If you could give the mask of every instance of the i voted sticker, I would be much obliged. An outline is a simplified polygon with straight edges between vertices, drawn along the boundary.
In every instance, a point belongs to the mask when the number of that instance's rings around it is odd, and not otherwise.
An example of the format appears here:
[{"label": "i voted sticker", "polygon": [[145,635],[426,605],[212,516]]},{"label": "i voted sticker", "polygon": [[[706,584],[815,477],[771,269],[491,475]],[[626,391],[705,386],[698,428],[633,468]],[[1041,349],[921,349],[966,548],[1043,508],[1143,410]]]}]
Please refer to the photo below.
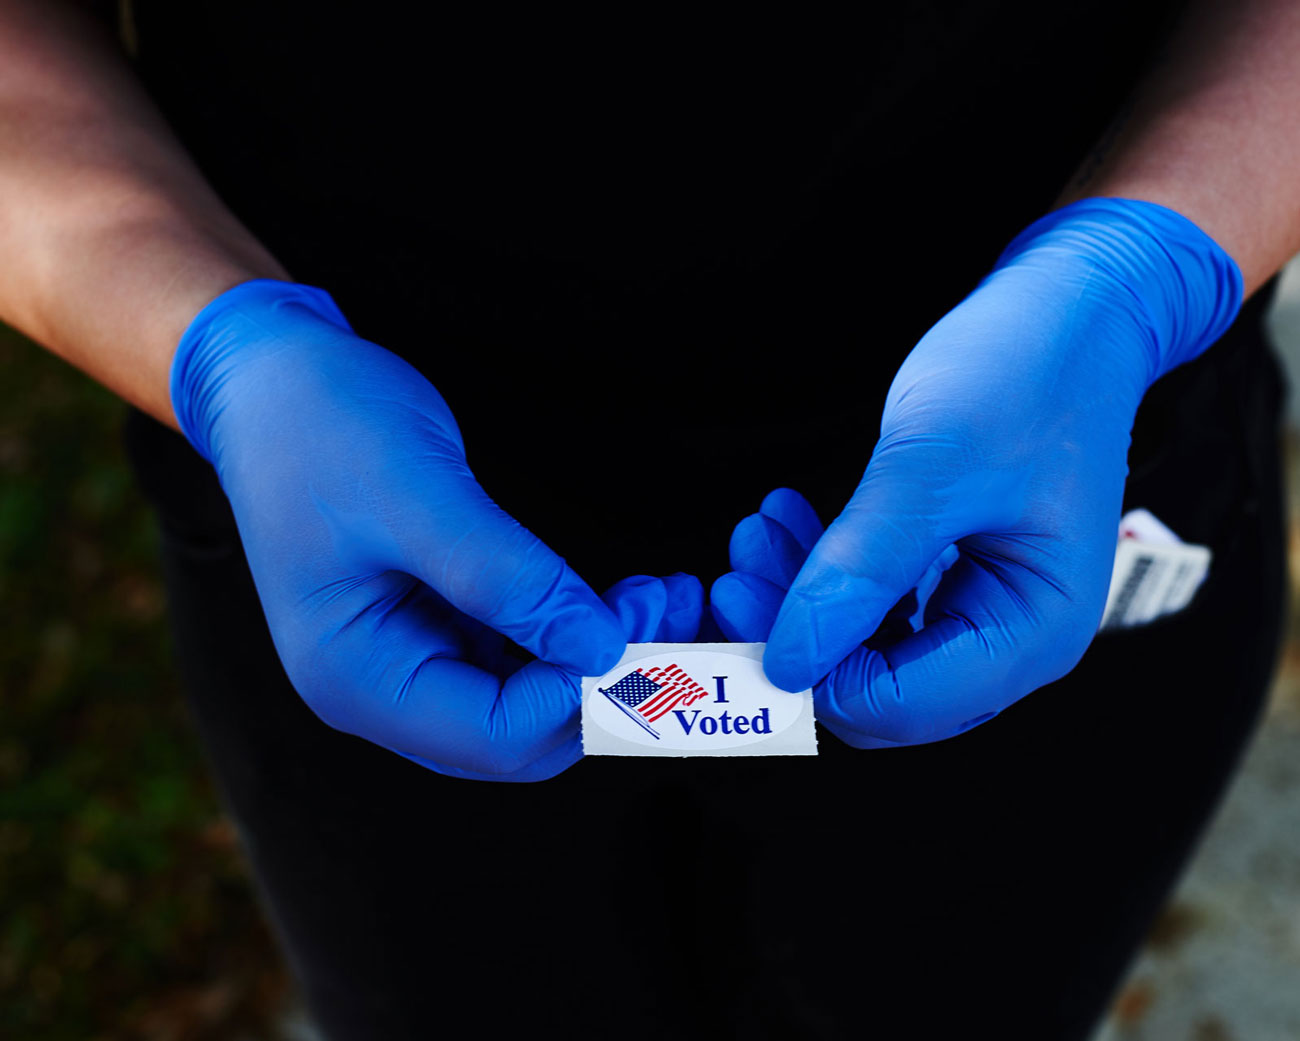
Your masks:
[{"label": "i voted sticker", "polygon": [[687,756],[813,755],[817,753],[811,690],[791,694],[770,684],[760,665],[765,644],[647,644],[631,644],[617,666],[604,676],[583,679],[582,740],[586,755]]}]

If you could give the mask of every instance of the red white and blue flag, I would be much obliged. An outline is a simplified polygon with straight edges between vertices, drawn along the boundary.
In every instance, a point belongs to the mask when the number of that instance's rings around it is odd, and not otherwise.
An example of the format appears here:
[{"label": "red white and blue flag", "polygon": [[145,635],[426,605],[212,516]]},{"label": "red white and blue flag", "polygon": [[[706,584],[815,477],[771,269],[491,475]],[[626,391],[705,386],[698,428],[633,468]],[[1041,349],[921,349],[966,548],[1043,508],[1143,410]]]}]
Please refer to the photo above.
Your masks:
[{"label": "red white and blue flag", "polygon": [[659,735],[651,724],[678,707],[687,706],[703,698],[711,696],[711,692],[697,683],[675,663],[665,667],[639,668],[629,673],[608,688],[598,688],[607,698],[640,726],[657,739]]}]

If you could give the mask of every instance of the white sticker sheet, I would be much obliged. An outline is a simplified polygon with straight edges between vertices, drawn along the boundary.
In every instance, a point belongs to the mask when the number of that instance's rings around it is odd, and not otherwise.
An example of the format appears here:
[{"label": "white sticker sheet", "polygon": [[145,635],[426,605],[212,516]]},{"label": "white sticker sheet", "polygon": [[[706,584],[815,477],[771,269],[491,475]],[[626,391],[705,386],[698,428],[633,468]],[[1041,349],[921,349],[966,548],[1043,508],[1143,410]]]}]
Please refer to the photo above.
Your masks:
[{"label": "white sticker sheet", "polygon": [[1100,630],[1131,628],[1177,612],[1187,607],[1207,577],[1213,554],[1208,547],[1186,543],[1147,510],[1133,510],[1122,518],[1111,583]]},{"label": "white sticker sheet", "polygon": [[586,755],[688,756],[816,755],[817,749],[811,689],[791,694],[772,685],[765,677],[761,663],[765,643],[715,643],[686,644],[646,643],[629,645],[620,662],[604,676],[583,679],[582,744]]}]

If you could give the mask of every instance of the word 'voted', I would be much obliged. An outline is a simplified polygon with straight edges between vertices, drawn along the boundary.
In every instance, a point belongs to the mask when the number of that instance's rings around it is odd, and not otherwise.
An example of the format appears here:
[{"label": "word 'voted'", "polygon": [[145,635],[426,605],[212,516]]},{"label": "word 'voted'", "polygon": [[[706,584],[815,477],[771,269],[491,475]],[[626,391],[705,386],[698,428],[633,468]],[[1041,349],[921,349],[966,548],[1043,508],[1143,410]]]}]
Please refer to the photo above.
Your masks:
[{"label": "word 'voted'", "polygon": [[811,692],[789,693],[771,685],[760,666],[764,644],[630,644],[621,662],[606,675],[583,680],[582,732],[584,752],[589,755],[685,756],[694,755],[800,755],[817,754]]}]

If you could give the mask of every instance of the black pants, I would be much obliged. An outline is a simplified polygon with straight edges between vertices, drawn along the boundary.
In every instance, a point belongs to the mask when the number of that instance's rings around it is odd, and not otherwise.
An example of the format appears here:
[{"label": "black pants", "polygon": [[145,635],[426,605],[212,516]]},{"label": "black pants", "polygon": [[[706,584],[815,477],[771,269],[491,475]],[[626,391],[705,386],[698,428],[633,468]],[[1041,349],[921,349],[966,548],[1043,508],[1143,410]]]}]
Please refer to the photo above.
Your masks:
[{"label": "black pants", "polygon": [[[215,482],[180,439],[136,415],[127,438],[144,486],[160,507],[176,638],[195,718],[267,907],[312,1011],[329,1038],[529,1037],[546,1027],[573,1037],[744,1038],[950,1037],[987,1022],[1003,1037],[1083,1038],[1092,1027],[1195,843],[1255,725],[1276,656],[1284,601],[1283,511],[1278,453],[1279,373],[1260,335],[1261,295],[1215,349],[1153,387],[1138,418],[1126,506],[1147,506],[1188,540],[1210,544],[1215,554],[1207,583],[1187,611],[1141,629],[1100,635],[1075,671],[957,740],[909,749],[854,752],[823,731],[816,759],[585,760],[555,780],[530,786],[450,780],[319,722],[289,686],[276,659],[230,516]],[[731,524],[758,501],[725,504]],[[800,487],[816,497],[818,474],[811,467]],[[617,547],[585,546],[591,560]]]}]

